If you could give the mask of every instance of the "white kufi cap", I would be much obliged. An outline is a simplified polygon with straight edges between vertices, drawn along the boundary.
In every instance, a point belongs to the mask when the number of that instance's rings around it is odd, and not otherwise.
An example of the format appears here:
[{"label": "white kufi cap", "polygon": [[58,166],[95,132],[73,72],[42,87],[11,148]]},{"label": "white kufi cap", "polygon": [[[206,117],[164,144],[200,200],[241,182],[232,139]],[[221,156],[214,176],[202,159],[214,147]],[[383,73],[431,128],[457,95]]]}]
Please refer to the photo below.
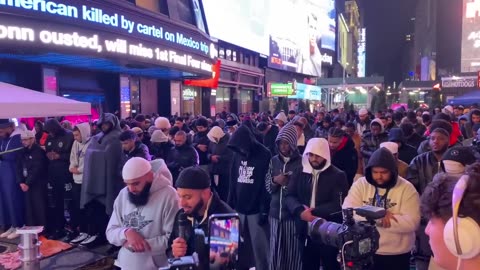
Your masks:
[{"label": "white kufi cap", "polygon": [[123,181],[127,181],[142,177],[151,171],[152,171],[152,168],[150,162],[143,158],[135,157],[128,160],[123,167],[122,173]]},{"label": "white kufi cap", "polygon": [[35,138],[35,134],[31,131],[29,130],[25,130],[27,131],[22,131],[21,134],[21,139],[24,139]]},{"label": "white kufi cap", "polygon": [[398,144],[394,142],[385,142],[383,143],[380,144],[381,149],[382,147],[387,149],[388,150],[393,154],[397,154],[398,152]]}]

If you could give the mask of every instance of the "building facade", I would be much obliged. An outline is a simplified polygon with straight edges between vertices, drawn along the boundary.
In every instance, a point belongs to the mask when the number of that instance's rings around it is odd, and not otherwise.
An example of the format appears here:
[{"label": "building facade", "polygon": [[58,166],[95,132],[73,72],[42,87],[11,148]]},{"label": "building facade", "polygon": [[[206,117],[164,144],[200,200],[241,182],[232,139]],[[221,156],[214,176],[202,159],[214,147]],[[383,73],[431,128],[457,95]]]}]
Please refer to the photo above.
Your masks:
[{"label": "building facade", "polygon": [[17,0],[13,1],[0,1],[0,10],[3,19],[0,25],[0,80],[32,89],[91,103],[96,112],[118,112],[123,118],[140,113],[159,113],[164,116],[182,112],[180,108],[171,107],[173,103],[179,104],[183,101],[177,94],[177,89],[184,78],[212,78],[212,65],[216,57],[216,45],[207,34],[203,17],[198,1],[162,1],[144,0],[130,1],[98,0],[86,1],[74,0],[36,1]]}]

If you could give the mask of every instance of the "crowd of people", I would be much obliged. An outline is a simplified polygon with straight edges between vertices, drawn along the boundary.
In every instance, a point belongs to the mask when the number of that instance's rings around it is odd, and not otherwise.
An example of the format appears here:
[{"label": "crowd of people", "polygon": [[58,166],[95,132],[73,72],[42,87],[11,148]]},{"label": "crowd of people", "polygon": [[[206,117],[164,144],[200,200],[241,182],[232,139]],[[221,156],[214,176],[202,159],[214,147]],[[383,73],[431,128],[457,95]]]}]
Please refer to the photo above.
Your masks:
[{"label": "crowd of people", "polygon": [[[463,231],[460,236],[469,257],[453,252],[447,241],[439,241],[440,232],[451,217],[470,217],[469,234],[480,233],[479,204],[480,165],[475,163],[477,159],[477,132],[480,128],[480,109],[447,106],[433,111],[408,111],[403,108],[374,112],[363,109],[347,112],[340,109],[314,111],[234,114],[224,111],[211,118],[201,116],[171,117],[140,115],[120,121],[114,114],[104,113],[98,121],[73,125],[53,119],[35,122],[35,127],[17,126],[8,119],[0,120],[0,223],[4,230],[0,237],[12,239],[18,237],[16,230],[24,225],[45,225],[45,235],[49,238],[89,247],[111,243],[111,253],[117,257],[116,265],[123,269],[156,269],[167,264],[167,259],[191,255],[195,249],[194,235],[179,233],[178,216],[186,213],[191,223],[190,230],[201,229],[208,235],[208,216],[217,213],[239,213],[242,239],[238,252],[239,259],[236,269],[278,269],[335,270],[341,267],[337,259],[338,249],[312,239],[309,224],[318,217],[342,224],[341,209],[369,205],[384,208],[387,215],[376,223],[380,236],[379,248],[373,259],[375,269],[408,270],[414,259],[417,270],[454,269],[454,256],[462,258],[464,270],[480,269],[480,240],[471,243]],[[452,212],[452,194],[460,178],[464,184],[464,202]],[[210,254],[212,269],[227,269],[225,265],[213,264],[220,254]]]}]

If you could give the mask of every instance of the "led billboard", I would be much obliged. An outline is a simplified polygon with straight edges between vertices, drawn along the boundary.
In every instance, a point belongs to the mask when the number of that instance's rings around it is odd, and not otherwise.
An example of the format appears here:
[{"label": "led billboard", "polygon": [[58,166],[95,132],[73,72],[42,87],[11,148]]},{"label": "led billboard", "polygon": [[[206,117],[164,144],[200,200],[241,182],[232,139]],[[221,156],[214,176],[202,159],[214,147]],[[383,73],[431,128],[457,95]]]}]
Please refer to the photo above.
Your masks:
[{"label": "led billboard", "polygon": [[480,0],[463,0],[463,19],[462,42],[462,51],[461,68],[462,72],[474,72],[480,70]]},{"label": "led billboard", "polygon": [[309,75],[321,77],[321,66],[329,66],[333,65],[336,48],[336,13],[334,0],[203,0],[204,7],[208,25],[209,34],[213,37],[238,46],[269,56],[269,67]]},{"label": "led billboard", "polygon": [[322,66],[332,66],[335,52],[336,22],[335,0],[278,0],[271,3],[269,26],[269,41],[270,53],[269,66],[274,68],[320,77],[322,75],[321,70]]}]

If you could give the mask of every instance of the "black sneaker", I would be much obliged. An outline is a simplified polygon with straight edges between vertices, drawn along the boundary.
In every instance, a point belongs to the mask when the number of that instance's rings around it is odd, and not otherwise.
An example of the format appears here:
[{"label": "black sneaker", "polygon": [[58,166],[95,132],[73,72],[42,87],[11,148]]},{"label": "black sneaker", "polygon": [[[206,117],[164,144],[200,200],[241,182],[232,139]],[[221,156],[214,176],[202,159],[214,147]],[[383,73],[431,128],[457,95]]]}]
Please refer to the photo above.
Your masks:
[{"label": "black sneaker", "polygon": [[59,240],[63,239],[66,235],[66,234],[65,230],[56,230],[54,233],[50,234],[50,238],[47,239],[54,240]]},{"label": "black sneaker", "polygon": [[103,237],[96,235],[94,235],[81,243],[81,245],[89,249],[93,249],[102,245],[104,245],[108,243],[108,241]]},{"label": "black sneaker", "polygon": [[76,238],[79,234],[79,232],[77,231],[68,231],[66,236],[61,240],[62,242],[69,243]]}]

